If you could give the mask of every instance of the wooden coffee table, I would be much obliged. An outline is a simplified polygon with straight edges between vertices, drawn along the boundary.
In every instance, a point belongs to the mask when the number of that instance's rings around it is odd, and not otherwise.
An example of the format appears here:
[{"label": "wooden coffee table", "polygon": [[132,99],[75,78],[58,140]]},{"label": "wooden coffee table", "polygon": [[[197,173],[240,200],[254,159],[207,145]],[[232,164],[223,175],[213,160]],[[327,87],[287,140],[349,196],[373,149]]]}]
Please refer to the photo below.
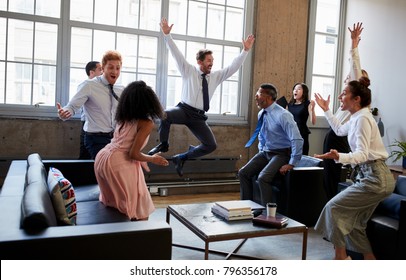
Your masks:
[{"label": "wooden coffee table", "polygon": [[[289,218],[289,222],[287,226],[280,229],[258,226],[254,226],[251,219],[247,220],[231,221],[227,222],[213,214],[211,210],[213,203],[201,203],[197,204],[171,205],[167,207],[166,221],[170,224],[170,214],[205,242],[204,254],[204,260],[208,259],[209,252],[227,254],[226,259],[234,255],[245,258],[256,259],[255,257],[240,255],[236,253],[248,238],[280,235],[298,233],[303,233],[302,246],[302,259],[306,260],[307,244],[307,240],[308,228],[303,224]],[[209,250],[209,243],[219,241],[235,240],[236,239],[243,239],[232,252],[225,252]],[[173,244],[174,246],[204,251],[203,249],[186,245],[178,244]]]}]

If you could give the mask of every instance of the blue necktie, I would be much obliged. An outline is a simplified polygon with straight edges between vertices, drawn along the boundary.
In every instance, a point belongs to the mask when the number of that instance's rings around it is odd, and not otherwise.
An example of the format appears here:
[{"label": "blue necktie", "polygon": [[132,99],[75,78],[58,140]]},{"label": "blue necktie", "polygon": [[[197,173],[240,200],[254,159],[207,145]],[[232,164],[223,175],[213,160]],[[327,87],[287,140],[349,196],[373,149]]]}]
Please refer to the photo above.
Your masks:
[{"label": "blue necktie", "polygon": [[206,74],[202,74],[202,83],[203,99],[203,103],[204,111],[208,112],[210,103],[209,100],[208,87],[208,83],[206,79]]},{"label": "blue necktie", "polygon": [[246,144],[245,147],[247,148],[251,146],[253,144],[257,137],[261,129],[263,122],[264,115],[266,114],[266,111],[264,110],[261,115],[259,119],[255,130],[253,134],[249,140]]}]

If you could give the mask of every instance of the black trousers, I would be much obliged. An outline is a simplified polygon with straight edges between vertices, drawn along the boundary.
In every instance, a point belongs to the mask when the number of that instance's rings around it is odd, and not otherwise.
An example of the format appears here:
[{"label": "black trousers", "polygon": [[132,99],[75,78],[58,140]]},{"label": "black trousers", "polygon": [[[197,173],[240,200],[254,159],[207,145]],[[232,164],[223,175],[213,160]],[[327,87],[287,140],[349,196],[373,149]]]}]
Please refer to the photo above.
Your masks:
[{"label": "black trousers", "polygon": [[[336,163],[331,159],[324,159],[324,186],[326,193],[327,197],[329,200],[337,194],[338,183],[340,182],[341,172],[342,168],[342,164]],[[346,136],[337,136],[334,131],[330,128],[325,137],[323,147],[323,153],[329,152],[331,149],[335,149],[339,152],[346,153],[350,152],[350,149],[347,138]]]}]

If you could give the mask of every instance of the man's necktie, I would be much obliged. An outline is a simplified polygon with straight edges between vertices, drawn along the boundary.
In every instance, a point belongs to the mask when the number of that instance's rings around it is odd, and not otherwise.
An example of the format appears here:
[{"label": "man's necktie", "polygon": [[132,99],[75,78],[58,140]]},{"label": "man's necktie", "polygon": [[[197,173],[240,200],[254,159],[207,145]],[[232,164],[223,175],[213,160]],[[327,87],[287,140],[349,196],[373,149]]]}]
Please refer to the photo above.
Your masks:
[{"label": "man's necktie", "polygon": [[113,97],[114,97],[118,102],[119,98],[115,92],[114,93],[113,85],[111,84],[109,84],[110,91]]},{"label": "man's necktie", "polygon": [[202,74],[202,83],[203,99],[203,103],[204,111],[206,111],[206,113],[209,109],[210,102],[209,102],[208,85],[206,78],[206,74]]},{"label": "man's necktie", "polygon": [[264,110],[261,115],[259,119],[255,130],[248,142],[246,143],[245,147],[247,148],[251,146],[253,144],[257,137],[261,129],[263,122],[264,115],[266,114],[266,111]]}]

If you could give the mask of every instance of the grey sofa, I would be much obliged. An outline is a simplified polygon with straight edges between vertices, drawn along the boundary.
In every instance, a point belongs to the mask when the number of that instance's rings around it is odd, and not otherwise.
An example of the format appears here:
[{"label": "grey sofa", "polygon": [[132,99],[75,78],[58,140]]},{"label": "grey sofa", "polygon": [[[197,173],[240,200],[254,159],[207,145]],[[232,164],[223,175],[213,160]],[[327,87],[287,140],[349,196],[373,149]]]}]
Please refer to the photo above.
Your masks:
[{"label": "grey sofa", "polygon": [[[99,191],[94,172],[93,161],[89,160],[42,160],[38,154],[32,154],[25,160],[16,160],[12,162],[0,192],[0,259],[171,259],[172,241],[172,229],[165,221],[141,221],[133,222],[114,208],[106,207],[98,200]],[[76,225],[62,225],[58,221],[48,188],[47,179],[48,171],[51,166],[60,170],[63,174],[72,184],[76,199]]]}]

